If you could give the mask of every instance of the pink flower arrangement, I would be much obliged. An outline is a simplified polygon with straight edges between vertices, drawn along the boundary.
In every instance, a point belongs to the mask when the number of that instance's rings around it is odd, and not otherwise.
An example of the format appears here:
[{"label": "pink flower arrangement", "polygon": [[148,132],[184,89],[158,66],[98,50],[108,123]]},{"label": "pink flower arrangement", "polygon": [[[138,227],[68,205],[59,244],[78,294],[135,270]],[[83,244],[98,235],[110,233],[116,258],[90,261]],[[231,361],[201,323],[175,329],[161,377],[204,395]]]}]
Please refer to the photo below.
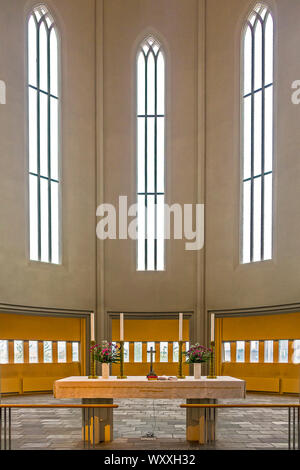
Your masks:
[{"label": "pink flower arrangement", "polygon": [[91,347],[90,350],[93,354],[96,361],[102,363],[116,363],[120,362],[120,349],[116,344],[111,342],[104,341],[99,344],[97,344]]},{"label": "pink flower arrangement", "polygon": [[203,346],[202,347],[199,343],[195,343],[197,344],[191,346],[189,350],[183,353],[186,357],[186,363],[200,363],[207,362],[211,357],[212,350]]}]

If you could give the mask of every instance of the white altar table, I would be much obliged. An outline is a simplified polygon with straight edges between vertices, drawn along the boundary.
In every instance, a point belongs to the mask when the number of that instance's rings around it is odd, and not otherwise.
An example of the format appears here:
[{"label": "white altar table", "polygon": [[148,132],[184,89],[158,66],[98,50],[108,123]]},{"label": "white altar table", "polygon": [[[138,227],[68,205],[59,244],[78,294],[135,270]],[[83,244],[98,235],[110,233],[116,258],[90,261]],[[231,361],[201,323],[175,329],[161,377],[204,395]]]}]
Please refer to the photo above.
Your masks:
[{"label": "white altar table", "polygon": [[[192,377],[176,380],[153,381],[141,376],[133,376],[121,380],[114,377],[107,379],[91,379],[81,376],[75,376],[57,380],[54,384],[54,397],[58,399],[75,398],[81,398],[84,403],[113,403],[113,399],[125,398],[130,399],[138,398],[157,399],[184,399],[188,403],[216,403],[216,399],[232,399],[245,398],[245,381],[231,377],[221,376],[211,380],[206,377],[196,380]],[[205,419],[209,419],[202,409],[193,408],[186,411],[186,437],[188,441],[197,441],[201,443],[205,443],[203,428],[206,426]],[[113,409],[107,409],[99,410],[97,418],[98,424],[98,430],[95,442],[113,440]],[[214,416],[209,418],[214,420]]]}]

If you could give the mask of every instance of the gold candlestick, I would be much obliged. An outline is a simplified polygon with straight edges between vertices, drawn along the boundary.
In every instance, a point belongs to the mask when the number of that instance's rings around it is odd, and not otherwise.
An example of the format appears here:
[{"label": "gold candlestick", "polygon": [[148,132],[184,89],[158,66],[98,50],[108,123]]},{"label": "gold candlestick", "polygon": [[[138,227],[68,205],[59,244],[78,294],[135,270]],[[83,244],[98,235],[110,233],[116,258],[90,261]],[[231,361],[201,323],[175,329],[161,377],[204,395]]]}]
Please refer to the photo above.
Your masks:
[{"label": "gold candlestick", "polygon": [[96,363],[95,359],[94,350],[91,348],[96,345],[96,343],[95,341],[91,341],[90,344],[90,374],[88,377],[88,379],[98,379],[98,377],[96,374]]},{"label": "gold candlestick", "polygon": [[207,377],[207,379],[216,379],[217,377],[215,374],[215,342],[213,341],[211,341],[211,352],[210,365],[209,374]]},{"label": "gold candlestick", "polygon": [[119,342],[120,346],[120,375],[116,377],[118,378],[116,379],[125,379],[128,377],[124,375],[124,341],[121,341]]},{"label": "gold candlestick", "polygon": [[179,356],[178,373],[177,378],[181,379],[185,379],[185,376],[183,374],[183,362],[182,358],[183,354],[182,348],[183,350],[183,341],[179,341]]}]

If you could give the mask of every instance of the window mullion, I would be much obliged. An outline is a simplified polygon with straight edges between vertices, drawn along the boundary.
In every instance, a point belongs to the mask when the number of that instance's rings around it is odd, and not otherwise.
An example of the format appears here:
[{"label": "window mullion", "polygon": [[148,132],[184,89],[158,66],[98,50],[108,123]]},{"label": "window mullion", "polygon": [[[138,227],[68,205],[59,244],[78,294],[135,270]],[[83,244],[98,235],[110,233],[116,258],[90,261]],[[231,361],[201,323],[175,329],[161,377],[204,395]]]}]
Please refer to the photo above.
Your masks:
[{"label": "window mullion", "polygon": [[47,128],[48,136],[48,254],[49,262],[52,262],[52,215],[51,192],[51,108],[50,85],[51,81],[50,72],[50,36],[51,30],[47,29],[47,60],[48,68],[47,66],[48,76],[47,78],[48,82],[48,130]]},{"label": "window mullion", "polygon": [[157,216],[158,218],[157,211],[157,61],[158,55],[154,55],[155,65],[155,106],[154,139],[154,190],[155,194],[154,201],[154,269],[157,270]]},{"label": "window mullion", "polygon": [[250,216],[250,258],[251,262],[253,261],[254,245],[254,178],[253,180],[254,174],[254,115],[255,111],[254,106],[255,101],[254,98],[254,90],[255,68],[255,33],[253,28],[251,26],[252,42],[252,62],[251,93],[251,196],[251,200],[250,207],[251,211]]},{"label": "window mullion", "polygon": [[262,146],[261,161],[261,175],[262,173],[261,182],[261,260],[264,260],[264,215],[265,209],[264,211],[265,191],[265,174],[264,176],[265,170],[265,26],[267,22],[263,21],[262,26],[262,120],[261,124],[262,124],[261,136],[262,142],[261,141]]},{"label": "window mullion", "polygon": [[41,145],[40,138],[40,90],[39,92],[40,86],[40,27],[41,23],[38,23],[36,27],[37,29],[37,174],[38,172],[37,184],[38,194],[37,198],[38,204],[38,260],[41,261],[41,198],[40,175],[40,143]]},{"label": "window mullion", "polygon": [[148,107],[148,83],[147,79],[148,75],[148,59],[149,55],[147,54],[145,57],[145,271],[148,267],[148,236],[147,217],[148,199],[147,195],[148,187],[147,170],[148,164],[147,160],[148,160]]}]

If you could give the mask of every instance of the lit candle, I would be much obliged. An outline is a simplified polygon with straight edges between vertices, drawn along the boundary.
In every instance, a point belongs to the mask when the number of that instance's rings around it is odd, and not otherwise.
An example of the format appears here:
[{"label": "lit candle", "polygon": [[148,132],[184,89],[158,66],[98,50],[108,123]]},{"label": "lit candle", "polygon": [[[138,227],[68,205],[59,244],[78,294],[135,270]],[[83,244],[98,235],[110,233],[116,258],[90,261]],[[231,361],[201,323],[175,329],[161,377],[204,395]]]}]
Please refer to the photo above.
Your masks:
[{"label": "lit candle", "polygon": [[91,331],[91,341],[95,341],[95,317],[94,313],[91,313],[91,323],[90,327]]},{"label": "lit candle", "polygon": [[183,313],[179,313],[179,341],[182,341],[183,339]]},{"label": "lit candle", "polygon": [[211,341],[214,341],[214,331],[215,315],[213,314],[212,313],[210,319],[211,317]]},{"label": "lit candle", "polygon": [[122,312],[120,315],[120,341],[124,341],[124,315]]}]

